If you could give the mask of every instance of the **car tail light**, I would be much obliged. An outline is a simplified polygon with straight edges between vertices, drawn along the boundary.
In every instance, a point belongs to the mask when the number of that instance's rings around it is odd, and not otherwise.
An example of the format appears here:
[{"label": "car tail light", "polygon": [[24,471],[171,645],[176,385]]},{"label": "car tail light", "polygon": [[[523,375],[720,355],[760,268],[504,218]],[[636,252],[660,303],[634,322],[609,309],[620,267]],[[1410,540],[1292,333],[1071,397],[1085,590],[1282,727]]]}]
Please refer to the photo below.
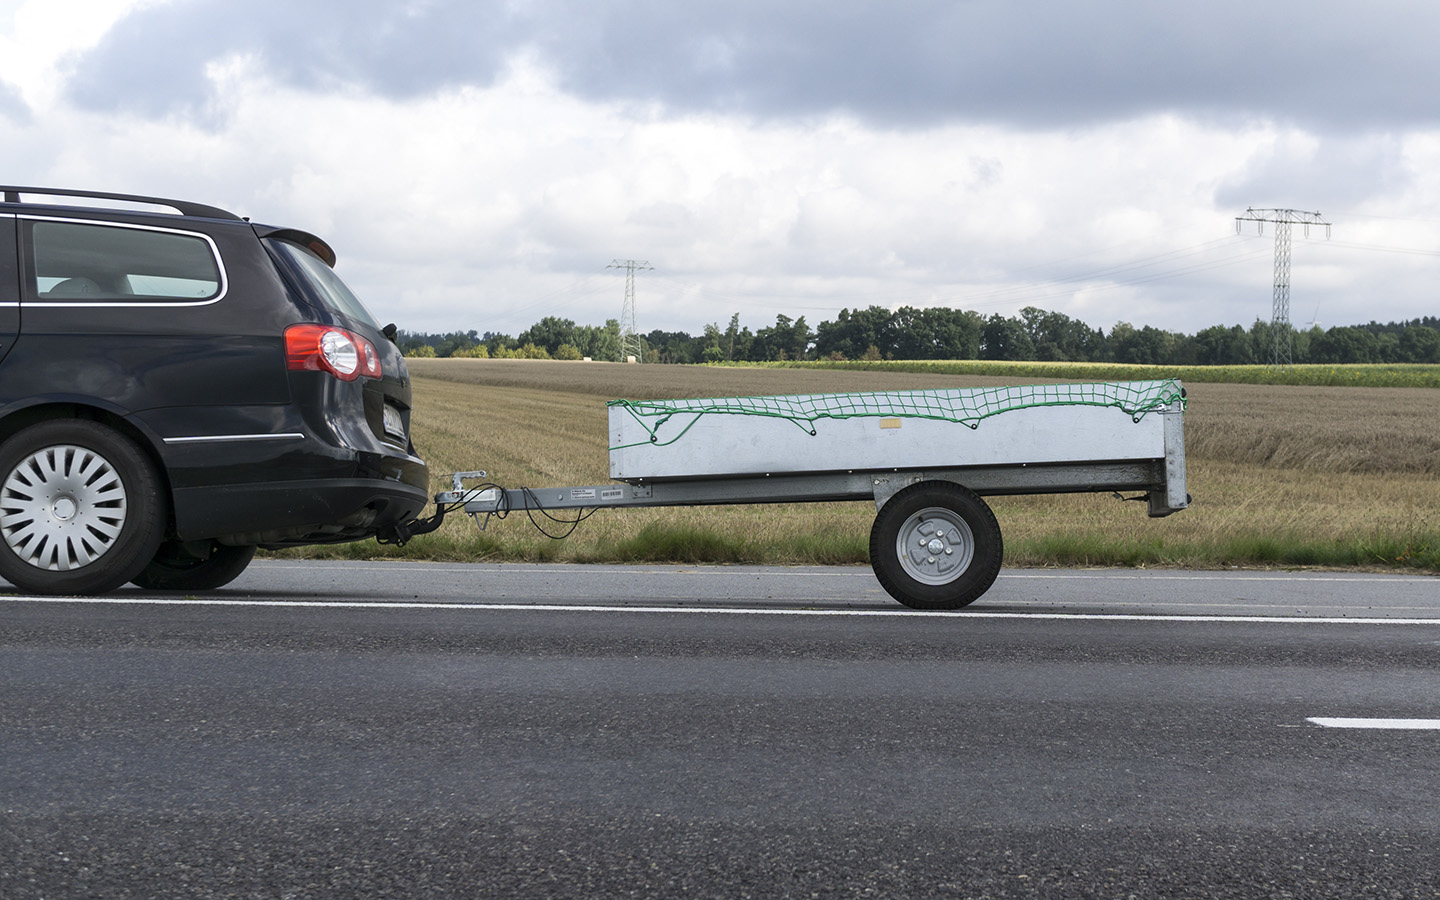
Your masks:
[{"label": "car tail light", "polygon": [[301,324],[288,327],[285,333],[287,368],[292,371],[325,371],[343,381],[352,381],[361,376],[379,378],[383,375],[376,349],[371,342],[347,330],[332,326],[309,324]]}]

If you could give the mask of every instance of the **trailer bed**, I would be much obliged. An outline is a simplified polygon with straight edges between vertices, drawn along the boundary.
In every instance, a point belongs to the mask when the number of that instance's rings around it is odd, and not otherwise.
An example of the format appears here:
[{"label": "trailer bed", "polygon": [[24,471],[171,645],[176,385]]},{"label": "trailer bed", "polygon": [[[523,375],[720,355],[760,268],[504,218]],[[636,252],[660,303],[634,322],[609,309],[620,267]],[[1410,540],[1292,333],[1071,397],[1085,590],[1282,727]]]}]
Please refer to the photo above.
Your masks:
[{"label": "trailer bed", "polygon": [[786,473],[1044,464],[1164,458],[1166,438],[1164,409],[1183,392],[1174,380],[1076,385],[1068,384],[899,392],[614,402],[609,405],[610,477],[629,482]]}]

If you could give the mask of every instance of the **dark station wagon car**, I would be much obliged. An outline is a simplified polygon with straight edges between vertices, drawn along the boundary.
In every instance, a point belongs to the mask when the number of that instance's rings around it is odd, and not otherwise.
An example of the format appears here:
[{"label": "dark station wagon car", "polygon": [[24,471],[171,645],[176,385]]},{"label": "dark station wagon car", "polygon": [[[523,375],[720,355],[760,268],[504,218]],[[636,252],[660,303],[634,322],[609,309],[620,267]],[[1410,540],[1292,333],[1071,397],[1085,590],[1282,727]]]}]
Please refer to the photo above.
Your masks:
[{"label": "dark station wagon car", "polygon": [[257,225],[224,210],[193,203],[137,196],[0,186],[0,577],[21,590],[46,593],[100,593],[130,582],[151,589],[204,590],[228,583],[245,569],[257,549],[408,535],[427,500],[428,472],[409,439],[411,384],[391,326],[382,329],[335,273],[333,250],[316,236],[298,230]]}]

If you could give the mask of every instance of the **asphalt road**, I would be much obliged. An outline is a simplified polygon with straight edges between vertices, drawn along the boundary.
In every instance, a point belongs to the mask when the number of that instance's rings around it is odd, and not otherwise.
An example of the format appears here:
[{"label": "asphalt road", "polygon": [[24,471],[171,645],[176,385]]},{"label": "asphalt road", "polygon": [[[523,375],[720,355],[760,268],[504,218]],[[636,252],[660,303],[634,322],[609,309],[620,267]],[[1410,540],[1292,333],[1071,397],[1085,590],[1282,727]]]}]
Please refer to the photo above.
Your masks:
[{"label": "asphalt road", "polygon": [[1410,897],[1440,897],[1440,606],[1440,582],[1432,578],[1276,573],[1006,572],[981,602],[958,614],[913,613],[888,600],[866,569],[259,563],[229,589],[197,598],[123,591],[96,603],[0,595],[0,897]]}]

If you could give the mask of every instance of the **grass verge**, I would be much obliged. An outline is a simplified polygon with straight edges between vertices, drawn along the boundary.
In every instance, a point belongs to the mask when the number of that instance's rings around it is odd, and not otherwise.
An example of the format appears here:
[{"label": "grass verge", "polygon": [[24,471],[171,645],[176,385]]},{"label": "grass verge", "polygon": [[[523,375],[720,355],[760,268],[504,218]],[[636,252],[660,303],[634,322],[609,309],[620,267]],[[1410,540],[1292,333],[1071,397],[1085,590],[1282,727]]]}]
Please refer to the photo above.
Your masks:
[{"label": "grass verge", "polygon": [[1258,365],[1207,366],[1168,366],[1070,362],[1018,362],[973,360],[859,361],[827,361],[755,363],[727,363],[718,365],[745,367],[830,369],[873,372],[1058,379],[1082,381],[1148,380],[1178,378],[1185,382],[1332,387],[1377,387],[1440,388],[1440,364],[1382,364],[1298,365],[1281,368]]},{"label": "grass verge", "polygon": [[1306,568],[1358,568],[1370,570],[1407,570],[1427,573],[1440,572],[1440,532],[1410,535],[1374,534],[1348,540],[1316,540],[1302,534],[1276,535],[1255,533],[1196,543],[1168,540],[1163,537],[1117,537],[1096,533],[1063,533],[1042,535],[1007,546],[1006,561],[1008,565],[1038,567],[1213,568],[1225,567]]}]

